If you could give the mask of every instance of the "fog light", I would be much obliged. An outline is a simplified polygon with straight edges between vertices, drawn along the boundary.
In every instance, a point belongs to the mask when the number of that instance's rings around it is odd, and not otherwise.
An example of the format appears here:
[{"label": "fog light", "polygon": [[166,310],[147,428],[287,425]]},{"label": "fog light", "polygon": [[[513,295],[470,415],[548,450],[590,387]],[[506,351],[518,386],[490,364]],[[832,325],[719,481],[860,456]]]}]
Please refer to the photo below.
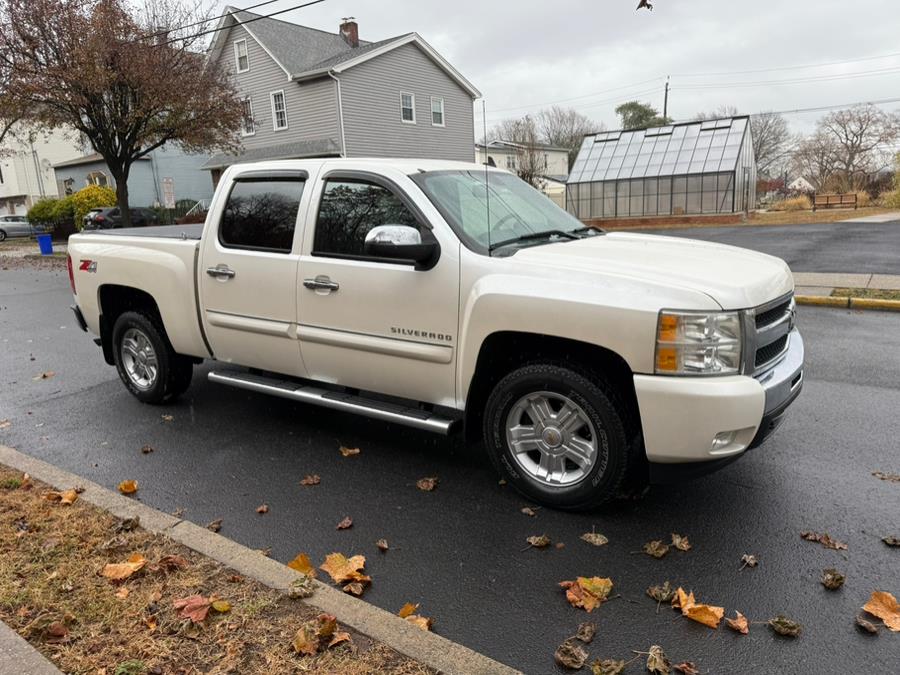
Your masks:
[{"label": "fog light", "polygon": [[711,452],[715,452],[726,448],[734,442],[738,431],[727,431],[725,432],[721,432],[716,435],[712,442],[711,448]]}]

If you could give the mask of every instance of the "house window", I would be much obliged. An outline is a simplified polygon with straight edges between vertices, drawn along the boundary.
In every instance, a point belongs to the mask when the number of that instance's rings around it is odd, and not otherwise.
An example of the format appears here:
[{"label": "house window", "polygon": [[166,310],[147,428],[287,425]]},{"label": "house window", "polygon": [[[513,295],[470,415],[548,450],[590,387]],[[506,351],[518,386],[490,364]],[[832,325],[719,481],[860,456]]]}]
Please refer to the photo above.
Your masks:
[{"label": "house window", "polygon": [[235,57],[237,73],[241,73],[246,72],[250,70],[248,48],[246,39],[242,39],[234,42]]},{"label": "house window", "polygon": [[444,118],[444,99],[441,97],[431,97],[431,106],[432,126],[445,126]]},{"label": "house window", "polygon": [[242,127],[241,131],[243,136],[251,136],[255,134],[255,125],[253,117],[252,102],[251,97],[245,97],[241,102],[243,116],[242,121]]},{"label": "house window", "polygon": [[416,124],[415,111],[415,95],[410,93],[405,93],[401,92],[401,121],[405,123]]},{"label": "house window", "polygon": [[288,128],[288,122],[286,108],[286,104],[283,89],[282,91],[272,92],[271,96],[274,130],[283,130]]},{"label": "house window", "polygon": [[89,173],[87,177],[87,181],[89,185],[105,186],[109,185],[107,175],[101,171],[97,171]]},{"label": "house window", "polygon": [[516,156],[511,154],[506,156],[506,165],[508,169],[516,170]]}]

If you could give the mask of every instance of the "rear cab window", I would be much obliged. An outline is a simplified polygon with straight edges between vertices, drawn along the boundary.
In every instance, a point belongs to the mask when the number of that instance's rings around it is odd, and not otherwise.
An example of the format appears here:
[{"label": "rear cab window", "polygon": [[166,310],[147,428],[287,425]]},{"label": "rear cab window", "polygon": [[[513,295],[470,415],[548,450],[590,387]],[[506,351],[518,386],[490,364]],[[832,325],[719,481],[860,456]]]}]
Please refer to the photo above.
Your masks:
[{"label": "rear cab window", "polygon": [[305,178],[264,178],[238,178],[231,188],[219,226],[218,241],[225,248],[241,249],[288,254],[292,249],[299,207],[305,183]]}]

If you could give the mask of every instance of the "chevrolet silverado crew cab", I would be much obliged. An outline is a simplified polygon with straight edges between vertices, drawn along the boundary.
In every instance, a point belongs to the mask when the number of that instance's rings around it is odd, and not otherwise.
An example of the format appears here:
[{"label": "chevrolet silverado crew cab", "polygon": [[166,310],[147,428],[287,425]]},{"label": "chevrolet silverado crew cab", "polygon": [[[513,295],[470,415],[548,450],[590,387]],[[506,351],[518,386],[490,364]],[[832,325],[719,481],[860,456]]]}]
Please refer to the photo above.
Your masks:
[{"label": "chevrolet silverado crew cab", "polygon": [[801,390],[804,344],[795,326],[792,274],[783,260],[737,248],[670,237],[604,232],[584,225],[512,174],[482,165],[430,160],[318,159],[236,165],[223,173],[204,224],[79,233],[69,239],[69,270],[79,325],[91,332],[128,390],[143,403],[163,403],[188,389],[194,366],[210,359],[209,381],[444,434],[463,426],[469,439],[480,437],[501,476],[531,499],[563,509],[588,509],[641,482],[677,479],[724,465],[763,441]]}]

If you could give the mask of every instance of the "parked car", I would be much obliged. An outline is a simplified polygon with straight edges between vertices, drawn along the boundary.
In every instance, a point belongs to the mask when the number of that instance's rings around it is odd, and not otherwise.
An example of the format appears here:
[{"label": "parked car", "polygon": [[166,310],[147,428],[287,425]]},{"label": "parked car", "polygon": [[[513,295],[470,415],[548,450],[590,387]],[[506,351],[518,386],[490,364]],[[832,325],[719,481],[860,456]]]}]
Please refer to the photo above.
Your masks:
[{"label": "parked car", "polygon": [[796,327],[791,269],[779,258],[725,245],[587,227],[511,173],[481,165],[442,161],[322,159],[240,164],[225,170],[204,224],[85,233],[69,238],[69,271],[79,326],[97,335],[104,357],[134,396],[145,403],[163,403],[188,390],[194,365],[210,358],[218,362],[207,378],[217,383],[444,434],[463,426],[472,440],[479,435],[500,476],[532,500],[565,509],[587,509],[617,496],[625,485],[677,481],[724,466],[763,442],[778,426],[803,386],[804,343]]},{"label": "parked car", "polygon": [[[105,207],[103,208],[93,209],[84,216],[83,222],[84,230],[111,229],[124,227],[120,207]],[[146,208],[130,208],[131,226],[137,227],[157,225],[159,221],[158,215],[153,210]]]},{"label": "parked car", "polygon": [[40,226],[30,224],[27,220],[25,216],[17,215],[5,215],[0,217],[0,243],[8,238],[23,237],[29,237],[44,233],[44,228]]}]

